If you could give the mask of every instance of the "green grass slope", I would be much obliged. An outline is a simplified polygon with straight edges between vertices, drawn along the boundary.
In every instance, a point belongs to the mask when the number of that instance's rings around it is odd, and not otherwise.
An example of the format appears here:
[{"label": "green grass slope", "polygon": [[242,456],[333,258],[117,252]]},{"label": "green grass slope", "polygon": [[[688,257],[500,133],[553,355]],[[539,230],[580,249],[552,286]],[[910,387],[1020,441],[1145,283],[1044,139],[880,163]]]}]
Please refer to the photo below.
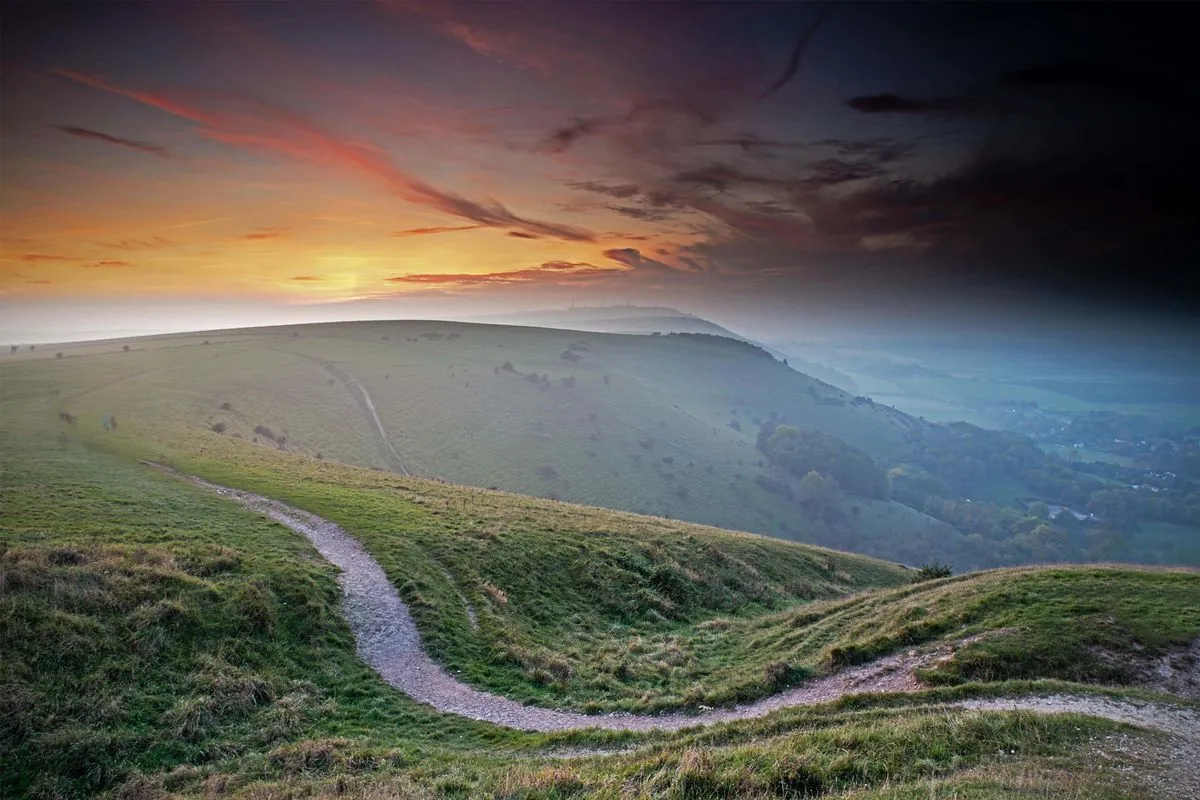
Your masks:
[{"label": "green grass slope", "polygon": [[[718,337],[628,336],[545,329],[429,322],[380,322],[319,325],[170,336],[60,348],[8,357],[0,362],[1,404],[32,405],[51,418],[65,410],[94,428],[107,413],[161,441],[204,432],[345,463],[413,472],[464,483],[845,547],[919,533],[921,541],[959,534],[951,527],[903,508],[877,509],[870,519],[849,518],[847,528],[871,533],[865,537],[830,531],[802,507],[758,485],[764,458],[754,445],[759,423],[774,415],[839,437],[892,464],[906,451],[908,431],[921,423],[885,407],[853,404],[845,393],[797,372],[750,345]],[[367,390],[389,439],[384,445],[353,384]],[[876,549],[875,554],[908,558],[910,553]]]},{"label": "green grass slope", "polygon": [[[1062,778],[1062,765],[1080,763],[1088,739],[1113,726],[1076,717],[968,714],[875,703],[872,707],[786,711],[758,721],[680,734],[525,735],[436,714],[387,687],[359,660],[339,610],[333,572],[298,534],[140,464],[135,457],[154,456],[206,477],[274,496],[338,521],[362,541],[402,591],[435,655],[472,682],[546,705],[654,708],[770,692],[766,669],[781,659],[798,675],[930,639],[1001,627],[1014,632],[982,642],[969,661],[944,669],[943,681],[1044,676],[1118,681],[1114,673],[1072,673],[1051,658],[1020,659],[992,644],[1029,636],[1024,652],[1047,654],[1051,631],[1079,631],[1077,645],[1154,651],[1196,636],[1199,578],[1195,573],[1091,568],[985,573],[912,586],[908,570],[871,559],[740,534],[353,468],[198,432],[163,443],[144,438],[124,421],[111,436],[74,427],[66,436],[18,414],[0,419],[0,699],[1,795],[15,797],[160,796],[679,797],[906,796],[936,784],[945,796],[1052,797],[1073,786],[1081,796],[1123,796],[1086,777]],[[642,749],[605,760],[546,761],[547,749],[632,746]],[[467,624],[464,600],[479,612],[478,631]]]}]

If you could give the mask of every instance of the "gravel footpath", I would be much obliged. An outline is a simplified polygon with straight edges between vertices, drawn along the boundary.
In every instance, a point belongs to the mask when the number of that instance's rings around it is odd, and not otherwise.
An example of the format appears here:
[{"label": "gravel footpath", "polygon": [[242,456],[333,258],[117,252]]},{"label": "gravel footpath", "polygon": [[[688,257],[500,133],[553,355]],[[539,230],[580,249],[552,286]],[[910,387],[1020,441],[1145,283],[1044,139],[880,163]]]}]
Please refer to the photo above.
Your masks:
[{"label": "gravel footpath", "polygon": [[[393,687],[441,712],[528,731],[565,731],[586,728],[629,731],[673,730],[760,717],[778,709],[824,703],[854,694],[913,691],[922,688],[911,671],[949,656],[951,647],[925,651],[912,650],[815,680],[746,705],[691,714],[640,715],[625,713],[590,715],[530,706],[473,688],[450,675],[423,650],[418,631],[404,602],[379,566],[358,541],[331,522],[285,504],[251,493],[224,487],[153,464],[149,464],[266,515],[308,538],[324,558],[339,568],[344,613],[356,638],[358,653]],[[1090,697],[1053,696],[971,700],[945,704],[968,710],[1087,714],[1171,734],[1182,746],[1182,756],[1189,768],[1200,762],[1200,720],[1194,712],[1149,703],[1137,704]]]}]

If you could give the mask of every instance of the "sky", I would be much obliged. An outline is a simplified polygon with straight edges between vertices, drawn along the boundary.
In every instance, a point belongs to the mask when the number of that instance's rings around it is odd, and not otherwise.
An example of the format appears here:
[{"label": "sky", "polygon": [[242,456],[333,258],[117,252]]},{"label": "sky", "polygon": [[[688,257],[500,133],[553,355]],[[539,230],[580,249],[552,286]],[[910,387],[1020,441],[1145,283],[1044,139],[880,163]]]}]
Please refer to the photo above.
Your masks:
[{"label": "sky", "polygon": [[438,315],[557,305],[644,302],[743,317],[816,308],[941,310],[992,307],[1188,313],[1200,304],[1197,86],[1187,4],[891,3],[361,2],[10,3],[5,11],[0,54],[0,315],[91,330],[305,319]]}]

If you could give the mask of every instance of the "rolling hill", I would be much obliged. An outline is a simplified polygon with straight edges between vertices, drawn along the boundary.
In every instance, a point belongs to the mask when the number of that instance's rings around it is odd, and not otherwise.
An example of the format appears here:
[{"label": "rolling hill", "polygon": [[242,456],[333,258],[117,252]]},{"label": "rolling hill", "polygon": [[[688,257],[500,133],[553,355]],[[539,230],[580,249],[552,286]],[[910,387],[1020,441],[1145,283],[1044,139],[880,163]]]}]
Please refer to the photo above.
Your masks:
[{"label": "rolling hill", "polygon": [[[48,414],[69,413],[96,429],[106,414],[116,415],[123,431],[162,443],[233,438],[318,458],[536,495],[855,549],[919,564],[928,542],[961,535],[948,526],[892,501],[846,496],[843,524],[831,525],[759,480],[767,467],[755,441],[762,422],[779,418],[838,437],[887,465],[901,459],[919,422],[884,406],[858,404],[846,393],[790,369],[750,343],[704,335],[634,336],[461,323],[373,322],[209,332],[47,348],[11,357],[2,364],[6,403],[26,397]],[[871,550],[875,540],[894,543]]]},{"label": "rolling hill", "polygon": [[[0,403],[6,413],[33,413],[66,431],[154,442],[160,453],[235,442],[337,462],[758,533],[867,554],[913,565],[939,559],[960,568],[1106,560],[1195,564],[1194,529],[1143,524],[1101,480],[1047,454],[1023,437],[959,424],[931,424],[803,374],[749,342],[705,334],[630,335],[449,322],[378,321],[215,331],[28,349],[0,358]],[[1081,524],[1048,516],[1051,505],[1083,509],[1094,503],[1103,514]],[[1185,488],[1156,519],[1177,523],[1190,501]],[[105,418],[116,418],[120,430],[105,431]]]},{"label": "rolling hill", "polygon": [[[118,415],[115,432],[45,418],[43,397],[9,388],[0,425],[0,636],[0,748],[5,796],[120,797],[631,797],[968,796],[1126,797],[1131,774],[1158,776],[1155,743],[1094,715],[1172,729],[1194,718],[1181,701],[1131,691],[1200,634],[1200,576],[1195,572],[1091,566],[1005,570],[914,583],[914,571],[874,559],[761,537],[337,464],[298,452],[188,430],[156,441],[150,428]],[[918,694],[858,695],[830,704],[777,710],[758,718],[687,730],[523,732],[437,711],[392,688],[358,656],[333,567],[293,528],[140,462],[153,454],[185,473],[289,503],[312,526],[331,519],[361,546],[407,605],[425,648],[458,681],[539,707],[584,711],[698,712],[775,694],[889,654],[928,653],[923,682],[901,689],[889,678],[874,690]],[[1115,746],[1127,748],[1118,769],[1098,754]],[[1040,707],[1072,713],[1057,716],[1003,711]]]},{"label": "rolling hill", "polygon": [[473,321],[491,324],[516,325],[591,332],[639,334],[698,333],[719,336],[744,341],[752,341],[709,320],[669,307],[624,305],[601,307],[575,307],[563,309],[522,311],[476,317]]}]

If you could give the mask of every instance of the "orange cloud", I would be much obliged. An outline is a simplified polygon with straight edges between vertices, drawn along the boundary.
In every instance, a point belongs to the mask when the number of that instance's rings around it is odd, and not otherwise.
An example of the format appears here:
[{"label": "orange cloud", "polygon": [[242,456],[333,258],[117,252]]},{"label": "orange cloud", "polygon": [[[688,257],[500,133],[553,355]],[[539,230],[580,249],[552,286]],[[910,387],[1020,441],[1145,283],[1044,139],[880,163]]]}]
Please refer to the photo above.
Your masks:
[{"label": "orange cloud", "polygon": [[120,260],[101,260],[93,263],[83,265],[84,268],[122,268],[136,266],[131,262]]},{"label": "orange cloud", "polygon": [[391,234],[392,237],[405,237],[437,234],[449,232],[461,231],[478,229],[485,226],[479,225],[467,225],[465,226],[441,226],[417,228],[398,231]]},{"label": "orange cloud", "polygon": [[262,240],[286,237],[291,230],[286,228],[265,228],[245,235],[243,238],[247,240]]},{"label": "orange cloud", "polygon": [[476,274],[409,274],[386,278],[387,282],[418,285],[435,285],[474,286],[505,284],[520,284],[534,282],[553,282],[561,280],[573,282],[611,276],[620,272],[620,270],[598,267],[585,262],[552,261],[533,268],[500,272]]},{"label": "orange cloud", "polygon": [[67,261],[74,260],[68,257],[46,254],[30,253],[32,254],[25,254],[20,256],[20,260],[28,262],[44,262]]},{"label": "orange cloud", "polygon": [[100,78],[60,69],[58,74],[96,88],[132,99],[202,125],[201,135],[227,144],[282,154],[296,160],[367,176],[383,183],[404,201],[433,209],[487,227],[508,228],[570,241],[594,241],[594,234],[582,228],[521,217],[495,201],[480,202],[440,189],[400,169],[382,152],[368,145],[339,138],[295,114],[262,102],[240,100],[238,112],[210,111],[157,94],[118,87]]},{"label": "orange cloud", "polygon": [[149,239],[129,239],[116,242],[102,242],[96,243],[100,246],[129,251],[138,250],[143,250],[164,249],[178,246],[183,243],[156,236]]}]

